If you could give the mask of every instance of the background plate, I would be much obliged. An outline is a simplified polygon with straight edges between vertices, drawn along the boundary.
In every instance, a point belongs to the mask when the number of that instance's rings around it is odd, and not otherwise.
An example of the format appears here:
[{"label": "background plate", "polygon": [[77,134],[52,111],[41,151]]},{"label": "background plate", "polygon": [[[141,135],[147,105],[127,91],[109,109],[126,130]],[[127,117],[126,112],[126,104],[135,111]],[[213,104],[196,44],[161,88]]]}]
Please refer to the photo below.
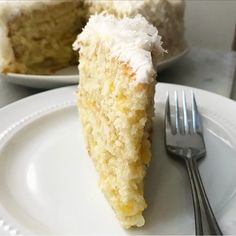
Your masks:
[{"label": "background plate", "polygon": [[194,227],[193,210],[190,189],[186,172],[181,164],[167,156],[164,147],[163,124],[165,100],[167,90],[170,94],[175,90],[181,91],[183,88],[189,97],[191,89],[195,92],[198,105],[203,117],[203,126],[207,149],[207,156],[200,164],[200,169],[205,187],[216,216],[224,234],[236,234],[236,181],[236,146],[235,142],[236,132],[236,106],[233,101],[211,93],[190,88],[158,83],[156,91],[156,97],[152,152],[153,156],[146,178],[146,196],[148,207],[144,214],[146,221],[145,227],[139,229],[125,230],[121,228],[114,214],[97,185],[97,176],[92,163],[85,150],[75,102],[75,86],[58,89],[32,96],[17,102],[0,110],[1,121],[0,126],[0,224],[7,233],[26,235],[92,235],[96,234],[105,235],[113,235],[194,234]]}]

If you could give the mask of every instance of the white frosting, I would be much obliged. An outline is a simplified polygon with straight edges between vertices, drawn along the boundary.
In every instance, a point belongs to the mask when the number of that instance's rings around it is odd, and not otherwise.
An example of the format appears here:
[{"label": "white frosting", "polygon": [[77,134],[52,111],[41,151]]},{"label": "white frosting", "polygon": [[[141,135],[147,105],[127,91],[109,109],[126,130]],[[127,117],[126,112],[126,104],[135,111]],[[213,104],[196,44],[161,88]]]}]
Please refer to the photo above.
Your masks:
[{"label": "white frosting", "polygon": [[[116,11],[126,13],[130,15],[131,13],[136,14],[141,10],[145,12],[145,10],[149,11],[148,7],[152,7],[156,8],[161,5],[166,3],[167,2],[173,6],[174,7],[184,6],[184,0],[127,0],[123,1],[111,0],[113,1],[108,1],[110,2],[110,6],[112,6]],[[94,3],[92,4],[99,4],[100,1],[93,1]]]},{"label": "white frosting", "polygon": [[[93,0],[86,0],[86,2],[87,2],[94,7],[96,12],[96,7],[102,6],[104,10],[105,9],[114,9],[119,13],[129,14],[130,13],[137,12],[147,1],[151,1],[149,0],[131,0],[133,1],[128,0],[122,1],[124,0],[108,0],[110,1],[105,0],[101,0],[97,1]],[[95,12],[93,11],[90,13],[94,14]],[[159,1],[160,0],[153,0],[155,1]]]},{"label": "white frosting", "polygon": [[94,14],[98,12],[100,7],[105,10],[111,10],[115,12],[117,16],[137,16],[135,15],[140,14],[143,16],[147,19],[153,19],[152,23],[153,22],[154,22],[158,19],[162,21],[164,21],[166,17],[164,12],[166,8],[172,7],[176,7],[173,5],[177,5],[182,4],[183,6],[183,0],[109,0],[111,1],[103,0],[96,1],[94,0],[87,0],[85,1],[89,2],[92,7],[91,9],[91,13]]},{"label": "white frosting", "polygon": [[[144,5],[146,1],[142,0],[134,0],[132,1],[111,1],[113,2],[113,6],[116,11],[121,12],[128,14],[132,14],[134,12],[138,13],[136,12]],[[157,1],[159,0],[154,0]]]},{"label": "white frosting", "polygon": [[113,56],[118,58],[121,61],[128,63],[136,74],[136,83],[148,83],[152,82],[156,67],[152,64],[156,65],[156,60],[164,51],[160,44],[162,44],[161,39],[156,28],[147,22],[145,18],[139,15],[133,18],[128,18],[126,17],[120,20],[111,15],[103,14],[95,15],[90,17],[89,21],[81,34],[77,38],[73,45],[74,50],[83,50],[83,47],[80,47],[80,43],[88,42],[92,45],[96,45],[97,40],[102,40],[105,46],[109,48]]}]

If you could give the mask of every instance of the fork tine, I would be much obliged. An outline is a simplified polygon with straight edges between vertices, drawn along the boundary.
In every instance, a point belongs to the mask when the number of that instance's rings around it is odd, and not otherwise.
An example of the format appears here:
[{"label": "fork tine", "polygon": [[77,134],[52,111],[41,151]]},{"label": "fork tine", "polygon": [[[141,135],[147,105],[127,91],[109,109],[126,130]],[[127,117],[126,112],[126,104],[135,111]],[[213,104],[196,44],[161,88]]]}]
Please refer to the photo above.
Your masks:
[{"label": "fork tine", "polygon": [[175,106],[175,127],[176,133],[180,133],[180,120],[179,107],[178,96],[177,91],[174,92]]},{"label": "fork tine", "polygon": [[182,94],[183,110],[183,118],[184,128],[183,130],[186,135],[187,133],[188,135],[189,131],[188,116],[187,111],[186,98],[184,90],[183,89]]},{"label": "fork tine", "polygon": [[192,108],[192,116],[193,132],[195,132],[193,133],[202,132],[201,118],[200,117],[197,106],[195,96],[192,90],[191,92]]},{"label": "fork tine", "polygon": [[165,110],[165,129],[167,133],[169,131],[172,130],[171,127],[171,120],[170,107],[169,94],[167,93],[166,105]]}]

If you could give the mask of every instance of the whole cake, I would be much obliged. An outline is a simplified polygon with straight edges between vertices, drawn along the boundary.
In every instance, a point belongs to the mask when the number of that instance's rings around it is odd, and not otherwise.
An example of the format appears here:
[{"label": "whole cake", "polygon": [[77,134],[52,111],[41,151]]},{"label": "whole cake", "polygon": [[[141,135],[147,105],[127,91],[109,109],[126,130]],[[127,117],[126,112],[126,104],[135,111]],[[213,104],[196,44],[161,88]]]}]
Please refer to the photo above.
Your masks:
[{"label": "whole cake", "polygon": [[92,16],[82,32],[73,45],[74,49],[79,51],[79,67],[80,81],[78,89],[78,102],[79,114],[89,155],[94,162],[99,176],[99,184],[101,189],[110,203],[122,225],[126,228],[133,226],[141,226],[145,223],[142,214],[147,205],[144,198],[144,186],[143,179],[151,156],[150,147],[150,136],[154,106],[153,106],[156,72],[156,64],[164,51],[161,46],[161,41],[156,28],[147,22],[140,14],[133,18],[126,17],[120,20],[111,15],[101,14]]},{"label": "whole cake", "polygon": [[130,0],[111,0],[107,1],[77,0],[72,0],[68,1],[62,0],[46,0],[42,1],[32,0],[17,0],[13,1],[7,0],[0,0],[0,72],[7,73],[12,72],[16,73],[39,74],[50,74],[60,69],[76,64],[77,60],[76,56],[73,52],[71,45],[75,39],[77,34],[81,31],[90,15],[104,11],[111,13],[120,18],[127,16],[132,17],[138,14],[142,15],[158,29],[163,41],[163,47],[169,52],[161,59],[175,55],[182,51],[186,48],[186,42],[184,38],[184,0],[140,0],[136,1]]}]

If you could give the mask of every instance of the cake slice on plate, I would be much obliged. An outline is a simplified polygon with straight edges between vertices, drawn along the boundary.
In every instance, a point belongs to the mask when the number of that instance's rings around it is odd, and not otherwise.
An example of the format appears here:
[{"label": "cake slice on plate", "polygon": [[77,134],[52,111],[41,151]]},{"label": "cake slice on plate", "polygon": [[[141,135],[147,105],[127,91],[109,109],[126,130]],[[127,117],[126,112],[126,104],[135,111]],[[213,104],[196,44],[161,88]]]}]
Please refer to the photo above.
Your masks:
[{"label": "cake slice on plate", "polygon": [[121,21],[110,15],[101,14],[92,16],[83,31],[78,37],[73,46],[75,50],[79,50],[79,70],[80,78],[78,90],[78,102],[79,114],[89,155],[93,160],[99,176],[99,184],[122,225],[126,228],[133,226],[141,226],[145,223],[142,213],[147,206],[144,197],[144,175],[151,156],[150,147],[150,135],[153,113],[153,107],[156,73],[155,65],[163,52],[160,37],[156,28],[147,22],[145,18],[140,15],[133,18],[124,17]]}]

